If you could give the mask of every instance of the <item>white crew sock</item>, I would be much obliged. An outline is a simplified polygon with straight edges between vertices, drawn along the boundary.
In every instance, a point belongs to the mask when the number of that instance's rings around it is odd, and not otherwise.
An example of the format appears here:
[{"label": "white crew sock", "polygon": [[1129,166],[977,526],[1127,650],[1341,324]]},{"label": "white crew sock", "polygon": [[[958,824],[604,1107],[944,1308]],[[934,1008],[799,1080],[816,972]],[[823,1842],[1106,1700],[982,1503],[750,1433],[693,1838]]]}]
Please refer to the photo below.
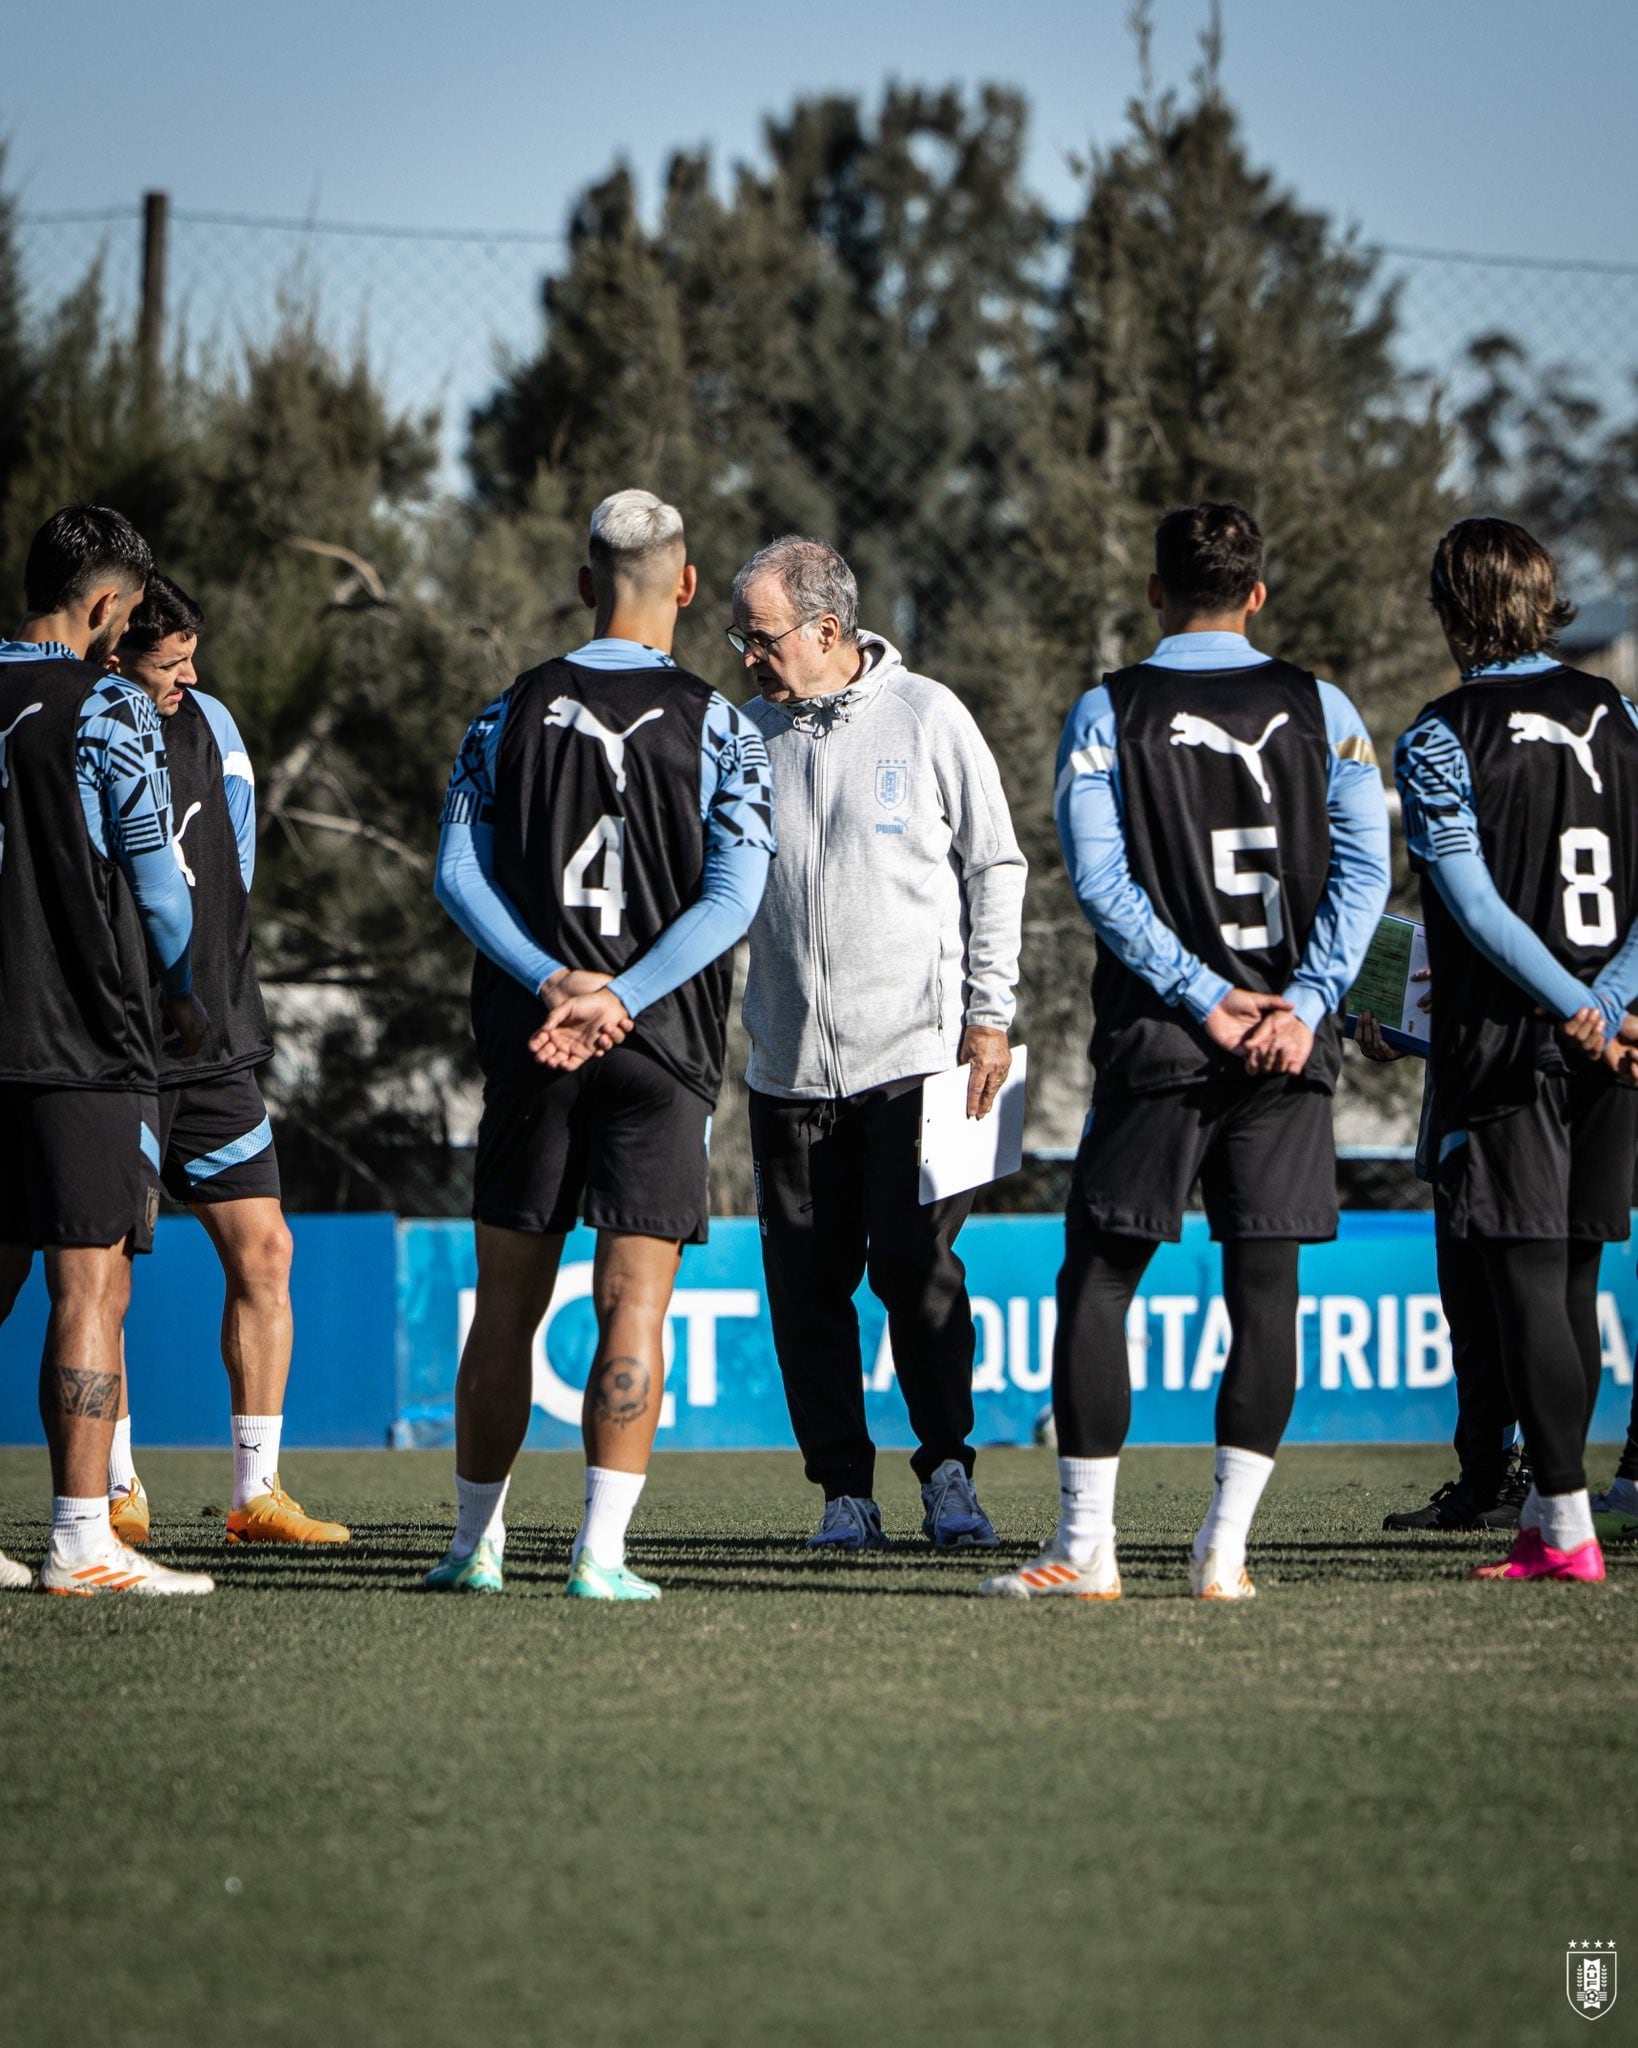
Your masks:
[{"label": "white crew sock", "polygon": [[117,1495],[124,1496],[137,1476],[131,1454],[131,1418],[128,1414],[116,1421],[114,1435],[110,1451],[108,1473],[108,1492],[110,1497]]},{"label": "white crew sock", "polygon": [[498,1555],[504,1556],[505,1537],[504,1508],[510,1481],[509,1476],[497,1482],[468,1481],[457,1474],[455,1481],[457,1497],[457,1524],[450,1548],[452,1555],[462,1558],[472,1555],[481,1540],[489,1540]]},{"label": "white crew sock", "polygon": [[1095,1459],[1058,1456],[1060,1514],[1058,1528],[1058,1546],[1071,1561],[1081,1566],[1090,1562],[1099,1544],[1115,1538],[1114,1508],[1119,1457]]},{"label": "white crew sock", "polygon": [[241,1509],[252,1499],[269,1492],[277,1480],[283,1416],[250,1416],[234,1414],[231,1419],[234,1455],[234,1474],[233,1509]]},{"label": "white crew sock", "polygon": [[1214,1459],[1214,1489],[1211,1505],[1193,1544],[1193,1559],[1201,1563],[1209,1551],[1216,1551],[1224,1567],[1231,1571],[1243,1568],[1250,1525],[1274,1466],[1274,1459],[1236,1447],[1217,1446]]},{"label": "white crew sock", "polygon": [[625,1564],[625,1533],[645,1483],[646,1475],[588,1466],[585,1477],[585,1510],[582,1524],[573,1547],[571,1563],[585,1550],[597,1565],[610,1569]]},{"label": "white crew sock", "polygon": [[1527,1493],[1526,1499],[1520,1510],[1518,1527],[1522,1530],[1534,1528],[1540,1530],[1543,1516],[1543,1502],[1533,1483]]},{"label": "white crew sock", "polygon": [[108,1549],[113,1540],[107,1495],[89,1499],[61,1496],[53,1497],[51,1549],[64,1564],[74,1564],[97,1556]]},{"label": "white crew sock", "polygon": [[1570,1552],[1595,1538],[1588,1490],[1583,1488],[1574,1492],[1556,1496],[1541,1496],[1539,1504],[1539,1530],[1543,1542],[1555,1550]]}]

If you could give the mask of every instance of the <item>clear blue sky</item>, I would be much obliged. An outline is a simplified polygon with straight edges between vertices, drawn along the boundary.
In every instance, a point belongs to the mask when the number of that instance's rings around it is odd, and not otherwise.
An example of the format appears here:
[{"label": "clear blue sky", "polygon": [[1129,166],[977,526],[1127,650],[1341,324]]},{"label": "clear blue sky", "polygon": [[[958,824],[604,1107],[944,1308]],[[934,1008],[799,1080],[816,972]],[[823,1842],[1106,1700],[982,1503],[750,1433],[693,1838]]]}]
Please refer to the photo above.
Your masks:
[{"label": "clear blue sky", "polygon": [[[150,0],[138,10],[112,0],[63,0],[8,14],[0,128],[11,139],[10,182],[30,212],[130,202],[145,187],[167,188],[179,206],[420,225],[560,230],[573,192],[625,155],[650,194],[669,148],[708,142],[722,162],[756,152],[762,115],[805,93],[834,89],[874,94],[885,80],[1016,84],[1035,109],[1031,183],[1057,209],[1074,203],[1070,157],[1117,139],[1136,74],[1124,0],[756,0],[606,0],[595,8],[545,0],[398,1],[372,9],[335,0]],[[1368,0],[1226,0],[1226,83],[1258,156],[1301,194],[1383,241],[1621,261],[1638,260],[1638,0]],[[1161,80],[1186,84],[1207,0],[1157,0],[1156,55]]]}]

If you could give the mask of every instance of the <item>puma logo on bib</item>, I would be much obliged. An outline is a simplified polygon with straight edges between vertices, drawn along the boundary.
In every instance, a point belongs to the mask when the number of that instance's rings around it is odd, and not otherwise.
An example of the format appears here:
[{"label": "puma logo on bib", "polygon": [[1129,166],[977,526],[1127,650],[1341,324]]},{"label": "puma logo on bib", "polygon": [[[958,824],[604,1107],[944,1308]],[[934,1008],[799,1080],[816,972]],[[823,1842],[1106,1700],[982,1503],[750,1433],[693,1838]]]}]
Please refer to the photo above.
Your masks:
[{"label": "puma logo on bib", "polygon": [[40,701],[24,708],[4,731],[0,733],[0,790],[9,788],[8,742],[18,726],[28,717],[39,712],[44,708]]},{"label": "puma logo on bib", "polygon": [[1289,713],[1281,712],[1271,718],[1255,742],[1238,739],[1212,721],[1191,713],[1179,712],[1171,721],[1171,746],[1204,747],[1216,753],[1237,758],[1245,765],[1266,805],[1272,801],[1272,791],[1263,769],[1261,754],[1274,733],[1289,722]]},{"label": "puma logo on bib", "polygon": [[196,801],[189,806],[176,830],[171,843],[174,856],[181,873],[190,889],[196,887],[196,877],[186,858],[182,843],[188,825],[202,809],[202,804]]},{"label": "puma logo on bib", "polygon": [[1540,741],[1568,747],[1577,763],[1586,774],[1595,794],[1603,794],[1603,783],[1594,763],[1591,748],[1592,735],[1609,708],[1600,704],[1592,714],[1585,732],[1577,734],[1558,721],[1543,714],[1532,712],[1513,712],[1508,721],[1513,744]]},{"label": "puma logo on bib", "polygon": [[624,758],[626,742],[639,727],[664,715],[664,707],[655,707],[644,713],[622,732],[614,732],[605,727],[585,704],[573,698],[560,696],[553,700],[543,721],[546,725],[574,731],[593,740],[603,748],[614,780],[616,793],[623,793],[626,785]]}]

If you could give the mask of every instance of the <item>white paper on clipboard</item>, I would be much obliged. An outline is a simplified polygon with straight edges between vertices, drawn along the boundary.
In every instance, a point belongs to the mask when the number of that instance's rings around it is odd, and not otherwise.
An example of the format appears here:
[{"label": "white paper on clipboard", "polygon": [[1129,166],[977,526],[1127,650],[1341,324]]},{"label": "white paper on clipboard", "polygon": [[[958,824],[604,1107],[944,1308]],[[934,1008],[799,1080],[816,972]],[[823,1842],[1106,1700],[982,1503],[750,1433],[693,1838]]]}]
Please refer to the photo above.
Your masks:
[{"label": "white paper on clipboard", "polygon": [[924,1204],[977,1187],[1016,1171],[1022,1162],[1028,1048],[1014,1047],[1009,1074],[987,1116],[976,1120],[966,1114],[970,1069],[963,1065],[927,1078],[923,1083],[920,1140],[920,1202]]},{"label": "white paper on clipboard", "polygon": [[1419,923],[1414,927],[1405,999],[1400,1026],[1403,1035],[1425,1046],[1431,1041],[1431,1020],[1429,1012],[1422,1004],[1428,993],[1428,983],[1416,981],[1415,977],[1429,968],[1425,927]]}]

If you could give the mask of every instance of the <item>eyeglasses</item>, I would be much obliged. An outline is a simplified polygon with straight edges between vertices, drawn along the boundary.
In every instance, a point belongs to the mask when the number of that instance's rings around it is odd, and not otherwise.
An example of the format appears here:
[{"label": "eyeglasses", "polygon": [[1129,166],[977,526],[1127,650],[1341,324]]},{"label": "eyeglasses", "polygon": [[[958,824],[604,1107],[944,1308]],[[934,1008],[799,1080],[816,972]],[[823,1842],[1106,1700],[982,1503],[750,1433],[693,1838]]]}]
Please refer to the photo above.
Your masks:
[{"label": "eyeglasses", "polygon": [[770,636],[755,632],[743,632],[731,626],[724,629],[726,637],[736,654],[743,656],[747,653],[765,657],[780,641],[814,621],[819,615],[809,615],[777,635]]}]

